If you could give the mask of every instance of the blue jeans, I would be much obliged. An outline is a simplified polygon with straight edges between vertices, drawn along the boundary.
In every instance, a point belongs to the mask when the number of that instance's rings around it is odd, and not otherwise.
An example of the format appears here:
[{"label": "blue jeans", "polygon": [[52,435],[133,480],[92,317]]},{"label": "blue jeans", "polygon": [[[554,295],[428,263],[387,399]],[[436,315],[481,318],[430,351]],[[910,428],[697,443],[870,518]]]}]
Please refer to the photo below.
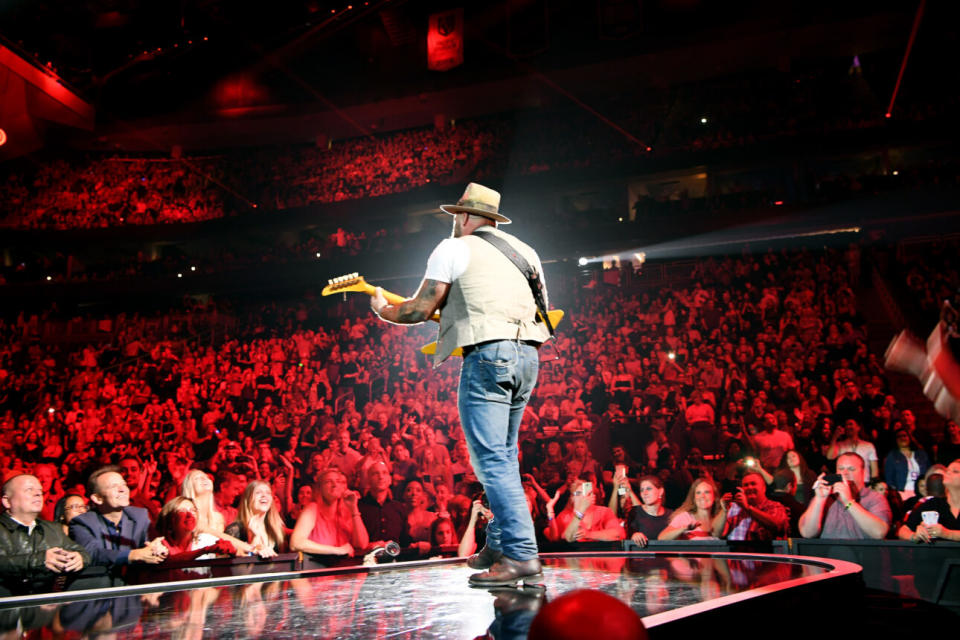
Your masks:
[{"label": "blue jeans", "polygon": [[482,344],[469,350],[462,362],[458,395],[458,407],[462,427],[474,470],[485,491],[494,517],[488,524],[486,531],[488,546],[514,560],[523,561],[537,557],[536,533],[527,505],[520,474],[518,456],[518,432],[523,413],[537,380],[539,360],[536,348],[518,341],[502,340]]}]

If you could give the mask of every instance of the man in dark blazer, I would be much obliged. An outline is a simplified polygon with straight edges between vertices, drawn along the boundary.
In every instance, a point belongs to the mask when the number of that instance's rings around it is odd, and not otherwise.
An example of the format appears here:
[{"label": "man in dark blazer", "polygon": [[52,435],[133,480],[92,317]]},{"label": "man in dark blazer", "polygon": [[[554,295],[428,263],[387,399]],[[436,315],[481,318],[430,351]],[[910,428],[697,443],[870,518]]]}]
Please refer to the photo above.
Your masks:
[{"label": "man in dark blazer", "polygon": [[88,491],[90,495],[91,510],[72,519],[69,525],[70,536],[87,550],[92,559],[92,564],[106,566],[114,578],[121,579],[125,566],[138,563],[155,564],[162,562],[166,556],[166,547],[157,539],[148,542],[149,516],[147,509],[129,506],[130,497],[128,488],[117,466],[106,466],[92,473],[88,480]]}]

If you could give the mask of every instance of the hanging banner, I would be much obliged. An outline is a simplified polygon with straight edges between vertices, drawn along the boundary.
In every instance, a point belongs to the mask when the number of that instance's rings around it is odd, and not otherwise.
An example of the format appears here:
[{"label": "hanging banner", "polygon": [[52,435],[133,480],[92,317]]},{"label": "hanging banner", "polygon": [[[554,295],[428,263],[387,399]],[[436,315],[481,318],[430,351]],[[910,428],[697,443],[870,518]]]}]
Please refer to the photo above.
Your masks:
[{"label": "hanging banner", "polygon": [[427,40],[428,66],[429,70],[445,71],[458,66],[464,62],[463,21],[463,8],[430,15]]}]

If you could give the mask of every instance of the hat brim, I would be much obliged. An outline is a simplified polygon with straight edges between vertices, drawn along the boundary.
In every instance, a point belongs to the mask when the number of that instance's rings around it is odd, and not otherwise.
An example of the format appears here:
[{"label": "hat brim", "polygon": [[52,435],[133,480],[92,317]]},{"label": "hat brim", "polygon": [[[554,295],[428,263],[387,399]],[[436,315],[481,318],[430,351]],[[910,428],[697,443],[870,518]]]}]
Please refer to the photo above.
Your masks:
[{"label": "hat brim", "polygon": [[499,213],[495,213],[471,207],[453,204],[451,205],[441,205],[440,209],[446,213],[452,215],[459,213],[464,212],[488,218],[504,224],[510,224],[512,221],[507,217]]}]

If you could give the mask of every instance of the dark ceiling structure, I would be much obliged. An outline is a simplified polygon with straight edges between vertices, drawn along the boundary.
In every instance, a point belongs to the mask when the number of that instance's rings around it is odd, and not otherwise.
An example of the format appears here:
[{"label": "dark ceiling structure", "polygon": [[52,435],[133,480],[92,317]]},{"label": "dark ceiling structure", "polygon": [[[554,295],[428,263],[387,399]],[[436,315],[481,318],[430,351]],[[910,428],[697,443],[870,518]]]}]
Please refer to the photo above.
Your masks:
[{"label": "dark ceiling structure", "polygon": [[[732,72],[737,65],[784,66],[794,57],[902,50],[916,6],[914,2],[874,1],[827,2],[818,0],[769,3],[750,0],[504,0],[469,3],[434,0],[299,0],[264,4],[217,0],[150,2],[146,0],[91,0],[64,3],[52,0],[18,0],[0,8],[0,42],[50,74],[97,110],[95,134],[66,135],[72,145],[91,148],[115,145],[125,131],[167,127],[162,134],[181,136],[190,147],[189,135],[169,132],[169,127],[235,125],[237,119],[300,118],[333,113],[335,117],[321,128],[333,137],[368,134],[379,122],[370,116],[380,110],[383,128],[423,125],[435,114],[472,115],[454,96],[468,96],[475,112],[521,107],[494,100],[487,106],[473,94],[516,93],[516,82],[548,85],[548,93],[617,92],[618,83],[642,80],[663,85]],[[446,72],[429,71],[426,64],[426,35],[429,15],[459,7],[464,11],[465,63]],[[395,108],[389,101],[418,100],[425,106],[414,116],[385,121]],[[951,29],[949,21],[927,17],[925,30]],[[222,135],[198,144],[223,144]],[[758,55],[772,41],[777,51]],[[926,40],[940,40],[944,34],[924,34]],[[365,105],[368,109],[352,116],[348,111]],[[696,51],[710,59],[690,61]]]}]

